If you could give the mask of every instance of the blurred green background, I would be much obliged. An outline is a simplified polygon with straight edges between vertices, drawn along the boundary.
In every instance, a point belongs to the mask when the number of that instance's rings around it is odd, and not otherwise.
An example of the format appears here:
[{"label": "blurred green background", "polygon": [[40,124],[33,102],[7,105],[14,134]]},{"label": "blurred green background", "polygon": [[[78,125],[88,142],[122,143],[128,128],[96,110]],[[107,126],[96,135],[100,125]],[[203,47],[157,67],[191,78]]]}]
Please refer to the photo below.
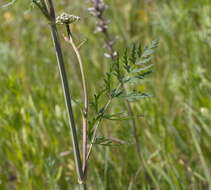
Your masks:
[{"label": "blurred green background", "polygon": [[[211,79],[210,75],[211,69],[211,2],[207,0],[106,0],[108,7],[105,15],[110,21],[109,30],[116,38],[115,49],[121,52],[134,43],[146,44],[159,37],[160,43],[153,61],[155,65],[153,74],[139,87],[154,95],[149,99],[145,99],[133,105],[133,110],[145,116],[138,120],[138,132],[140,141],[142,160],[137,159],[134,144],[111,147],[96,146],[94,150],[89,167],[88,183],[91,190],[191,190],[211,190]],[[0,190],[61,190],[74,189],[77,182],[64,102],[58,73],[56,60],[49,30],[48,24],[39,11],[31,5],[30,1],[17,0],[15,4],[9,7],[0,9],[0,137]],[[104,58],[103,37],[101,33],[94,33],[96,20],[88,13],[87,8],[92,5],[83,0],[64,0],[56,2],[56,9],[59,14],[64,11],[81,16],[81,21],[73,26],[73,32],[78,43],[87,37],[88,41],[81,50],[86,70],[91,97],[101,85],[103,78],[102,74],[106,72],[110,60]],[[71,49],[62,41],[73,98],[80,101],[81,88],[78,76],[79,71],[75,65],[76,61]],[[115,122],[104,121],[100,132],[129,142],[133,142],[132,130],[127,121]],[[75,103],[74,106],[77,122],[79,118],[79,111]],[[118,109],[119,105],[115,104],[114,109]],[[63,29],[59,28],[62,35]]]}]

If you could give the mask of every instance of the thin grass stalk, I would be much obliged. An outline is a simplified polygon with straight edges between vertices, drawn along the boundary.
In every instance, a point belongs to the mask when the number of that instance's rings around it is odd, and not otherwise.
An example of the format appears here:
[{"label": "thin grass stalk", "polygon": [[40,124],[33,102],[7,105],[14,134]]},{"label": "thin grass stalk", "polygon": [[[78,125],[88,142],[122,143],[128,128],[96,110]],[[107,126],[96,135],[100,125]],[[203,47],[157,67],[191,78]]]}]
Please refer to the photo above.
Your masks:
[{"label": "thin grass stalk", "polygon": [[62,81],[62,85],[65,99],[66,107],[68,112],[69,124],[71,131],[72,140],[73,146],[74,155],[76,164],[77,171],[79,179],[79,183],[82,183],[83,181],[83,173],[81,160],[78,141],[76,128],[72,106],[68,82],[67,78],[66,71],[62,55],[62,53],[58,36],[57,30],[55,24],[51,24],[51,28],[52,36],[54,42],[54,46],[55,46],[58,64],[59,68],[60,76]]},{"label": "thin grass stalk", "polygon": [[86,185],[83,180],[83,172],[80,154],[79,145],[77,135],[76,127],[74,117],[71,100],[70,92],[67,77],[64,61],[61,45],[56,25],[56,19],[54,7],[53,2],[52,0],[46,0],[48,1],[49,9],[49,13],[51,20],[50,26],[51,28],[52,38],[54,43],[57,59],[63,89],[65,100],[67,111],[68,111],[69,125],[71,132],[73,147],[74,155],[76,166],[78,177],[78,181],[80,185],[80,189],[82,190],[86,190],[87,189]]},{"label": "thin grass stalk", "polygon": [[[128,114],[129,115],[131,119],[130,120],[133,130],[133,135],[135,142],[137,155],[139,159],[141,159],[140,144],[140,143],[137,132],[137,126],[135,118],[135,115],[132,108],[131,104],[127,99],[125,102],[127,108]],[[126,91],[126,89],[123,83],[122,84],[124,91]]]},{"label": "thin grass stalk", "polygon": [[66,28],[68,36],[68,39],[64,39],[68,42],[69,42],[73,49],[76,55],[78,61],[81,74],[82,85],[83,89],[84,97],[84,102],[83,119],[83,137],[82,154],[83,158],[82,161],[82,165],[83,169],[84,177],[86,176],[87,160],[86,158],[87,156],[87,147],[88,145],[87,140],[88,122],[88,104],[89,104],[88,100],[88,96],[86,80],[85,75],[84,69],[81,56],[79,51],[77,47],[74,42],[70,29],[70,25],[68,24],[66,24]]}]

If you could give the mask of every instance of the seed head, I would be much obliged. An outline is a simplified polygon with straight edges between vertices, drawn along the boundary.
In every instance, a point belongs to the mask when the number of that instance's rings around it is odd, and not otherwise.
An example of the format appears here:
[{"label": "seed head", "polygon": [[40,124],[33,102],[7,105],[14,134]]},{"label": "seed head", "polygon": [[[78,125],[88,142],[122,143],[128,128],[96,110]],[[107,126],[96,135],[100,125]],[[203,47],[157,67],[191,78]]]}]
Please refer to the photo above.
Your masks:
[{"label": "seed head", "polygon": [[70,24],[81,19],[80,18],[79,16],[71,15],[66,13],[62,13],[61,15],[56,18],[56,23],[59,24]]}]

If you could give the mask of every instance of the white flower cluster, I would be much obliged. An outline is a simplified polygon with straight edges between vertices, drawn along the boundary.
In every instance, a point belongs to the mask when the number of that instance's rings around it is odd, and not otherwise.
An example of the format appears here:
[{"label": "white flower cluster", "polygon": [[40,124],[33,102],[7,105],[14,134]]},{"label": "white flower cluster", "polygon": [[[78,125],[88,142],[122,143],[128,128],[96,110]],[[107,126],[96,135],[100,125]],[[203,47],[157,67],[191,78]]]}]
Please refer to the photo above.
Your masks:
[{"label": "white flower cluster", "polygon": [[81,19],[80,18],[79,16],[71,15],[66,13],[62,13],[61,15],[56,18],[56,23],[59,24],[70,24]]}]

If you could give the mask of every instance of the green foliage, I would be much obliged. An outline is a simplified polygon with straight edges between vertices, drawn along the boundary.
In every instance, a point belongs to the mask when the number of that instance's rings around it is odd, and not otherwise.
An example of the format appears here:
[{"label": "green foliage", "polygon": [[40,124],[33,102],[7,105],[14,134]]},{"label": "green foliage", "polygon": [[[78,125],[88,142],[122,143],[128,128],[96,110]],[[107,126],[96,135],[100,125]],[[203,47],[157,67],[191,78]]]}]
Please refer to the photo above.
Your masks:
[{"label": "green foliage", "polygon": [[[190,189],[197,190],[208,190],[210,186],[210,139],[211,107],[210,98],[211,84],[210,80],[211,60],[209,37],[207,26],[210,26],[210,0],[170,1],[152,1],[148,4],[142,1],[117,0],[113,1],[108,0],[108,16],[113,19],[109,26],[110,30],[118,34],[118,41],[116,47],[119,51],[119,64],[122,80],[128,87],[128,92],[132,93],[134,89],[138,92],[153,94],[153,98],[147,98],[132,104],[136,112],[142,115],[136,115],[139,127],[138,131],[141,147],[142,161],[136,158],[132,136],[128,131],[130,129],[126,110],[122,110],[123,105],[121,95],[125,94],[120,89],[115,91],[119,82],[113,68],[110,76],[106,76],[108,61],[102,55],[102,44],[98,34],[93,34],[94,22],[83,11],[86,7],[81,8],[82,1],[72,1],[71,5],[55,0],[59,13],[63,11],[64,5],[82,18],[80,23],[73,29],[79,33],[76,37],[81,38],[88,37],[88,42],[81,49],[89,79],[88,83],[93,105],[91,116],[96,119],[100,116],[103,120],[97,137],[112,140],[111,135],[128,143],[118,146],[96,146],[89,166],[92,175],[88,176],[92,189],[102,189],[111,190],[116,189],[145,190],[158,189],[167,190],[171,189],[184,190]],[[27,1],[16,1],[15,5],[1,10],[0,45],[0,136],[0,189],[5,190],[10,189],[25,190],[44,189],[48,190],[69,189],[74,189],[77,178],[75,174],[66,115],[62,92],[59,86],[59,77],[56,70],[56,62],[54,54],[50,47],[52,43],[48,37],[48,26],[44,27],[46,22],[35,8],[33,11]],[[140,41],[144,44],[148,44],[157,35],[163,40],[153,58],[140,58],[145,48],[136,43],[136,48],[138,55],[135,62],[130,60],[131,47],[125,51],[121,47]],[[80,103],[80,82],[71,82],[72,93],[75,100]],[[75,74],[78,72],[71,60],[67,59],[68,71],[74,81],[78,80]],[[101,116],[105,103],[113,92],[115,97],[108,112]],[[152,68],[136,73],[129,72],[133,69],[144,68],[153,63],[154,74],[147,78],[151,72]],[[80,109],[77,103],[72,102],[76,111],[75,118],[79,120]],[[103,79],[107,79],[107,89],[105,94],[105,86]],[[65,54],[70,55],[64,44]],[[89,121],[91,127],[95,121],[94,119]],[[41,27],[36,26],[38,18]],[[112,145],[117,144],[112,141]]]},{"label": "green foliage", "polygon": [[[91,103],[96,115],[94,117],[89,123],[90,124],[89,129],[89,133],[90,141],[93,137],[93,131],[95,128],[96,123],[100,121],[105,118],[110,119],[115,115],[119,114],[105,115],[108,109],[107,107],[110,103],[112,106],[112,101],[115,99],[121,100],[125,99],[129,101],[137,101],[143,98],[149,97],[148,93],[137,91],[135,86],[141,82],[138,81],[145,79],[146,76],[152,72],[151,69],[152,65],[148,60],[148,65],[145,63],[144,67],[141,68],[140,61],[151,58],[154,52],[154,50],[158,45],[158,40],[155,40],[149,45],[145,47],[143,52],[141,48],[135,45],[131,49],[126,49],[122,57],[119,56],[111,63],[109,71],[105,74],[103,90],[101,90],[98,94],[94,94],[93,100]],[[100,109],[99,105],[103,103],[102,102],[101,97],[105,95],[108,99]],[[125,91],[125,84],[128,84],[127,88],[131,91]],[[130,54],[128,55],[127,51],[130,51]],[[105,144],[103,143],[94,143],[97,144]],[[125,116],[128,118],[130,116]]]}]

